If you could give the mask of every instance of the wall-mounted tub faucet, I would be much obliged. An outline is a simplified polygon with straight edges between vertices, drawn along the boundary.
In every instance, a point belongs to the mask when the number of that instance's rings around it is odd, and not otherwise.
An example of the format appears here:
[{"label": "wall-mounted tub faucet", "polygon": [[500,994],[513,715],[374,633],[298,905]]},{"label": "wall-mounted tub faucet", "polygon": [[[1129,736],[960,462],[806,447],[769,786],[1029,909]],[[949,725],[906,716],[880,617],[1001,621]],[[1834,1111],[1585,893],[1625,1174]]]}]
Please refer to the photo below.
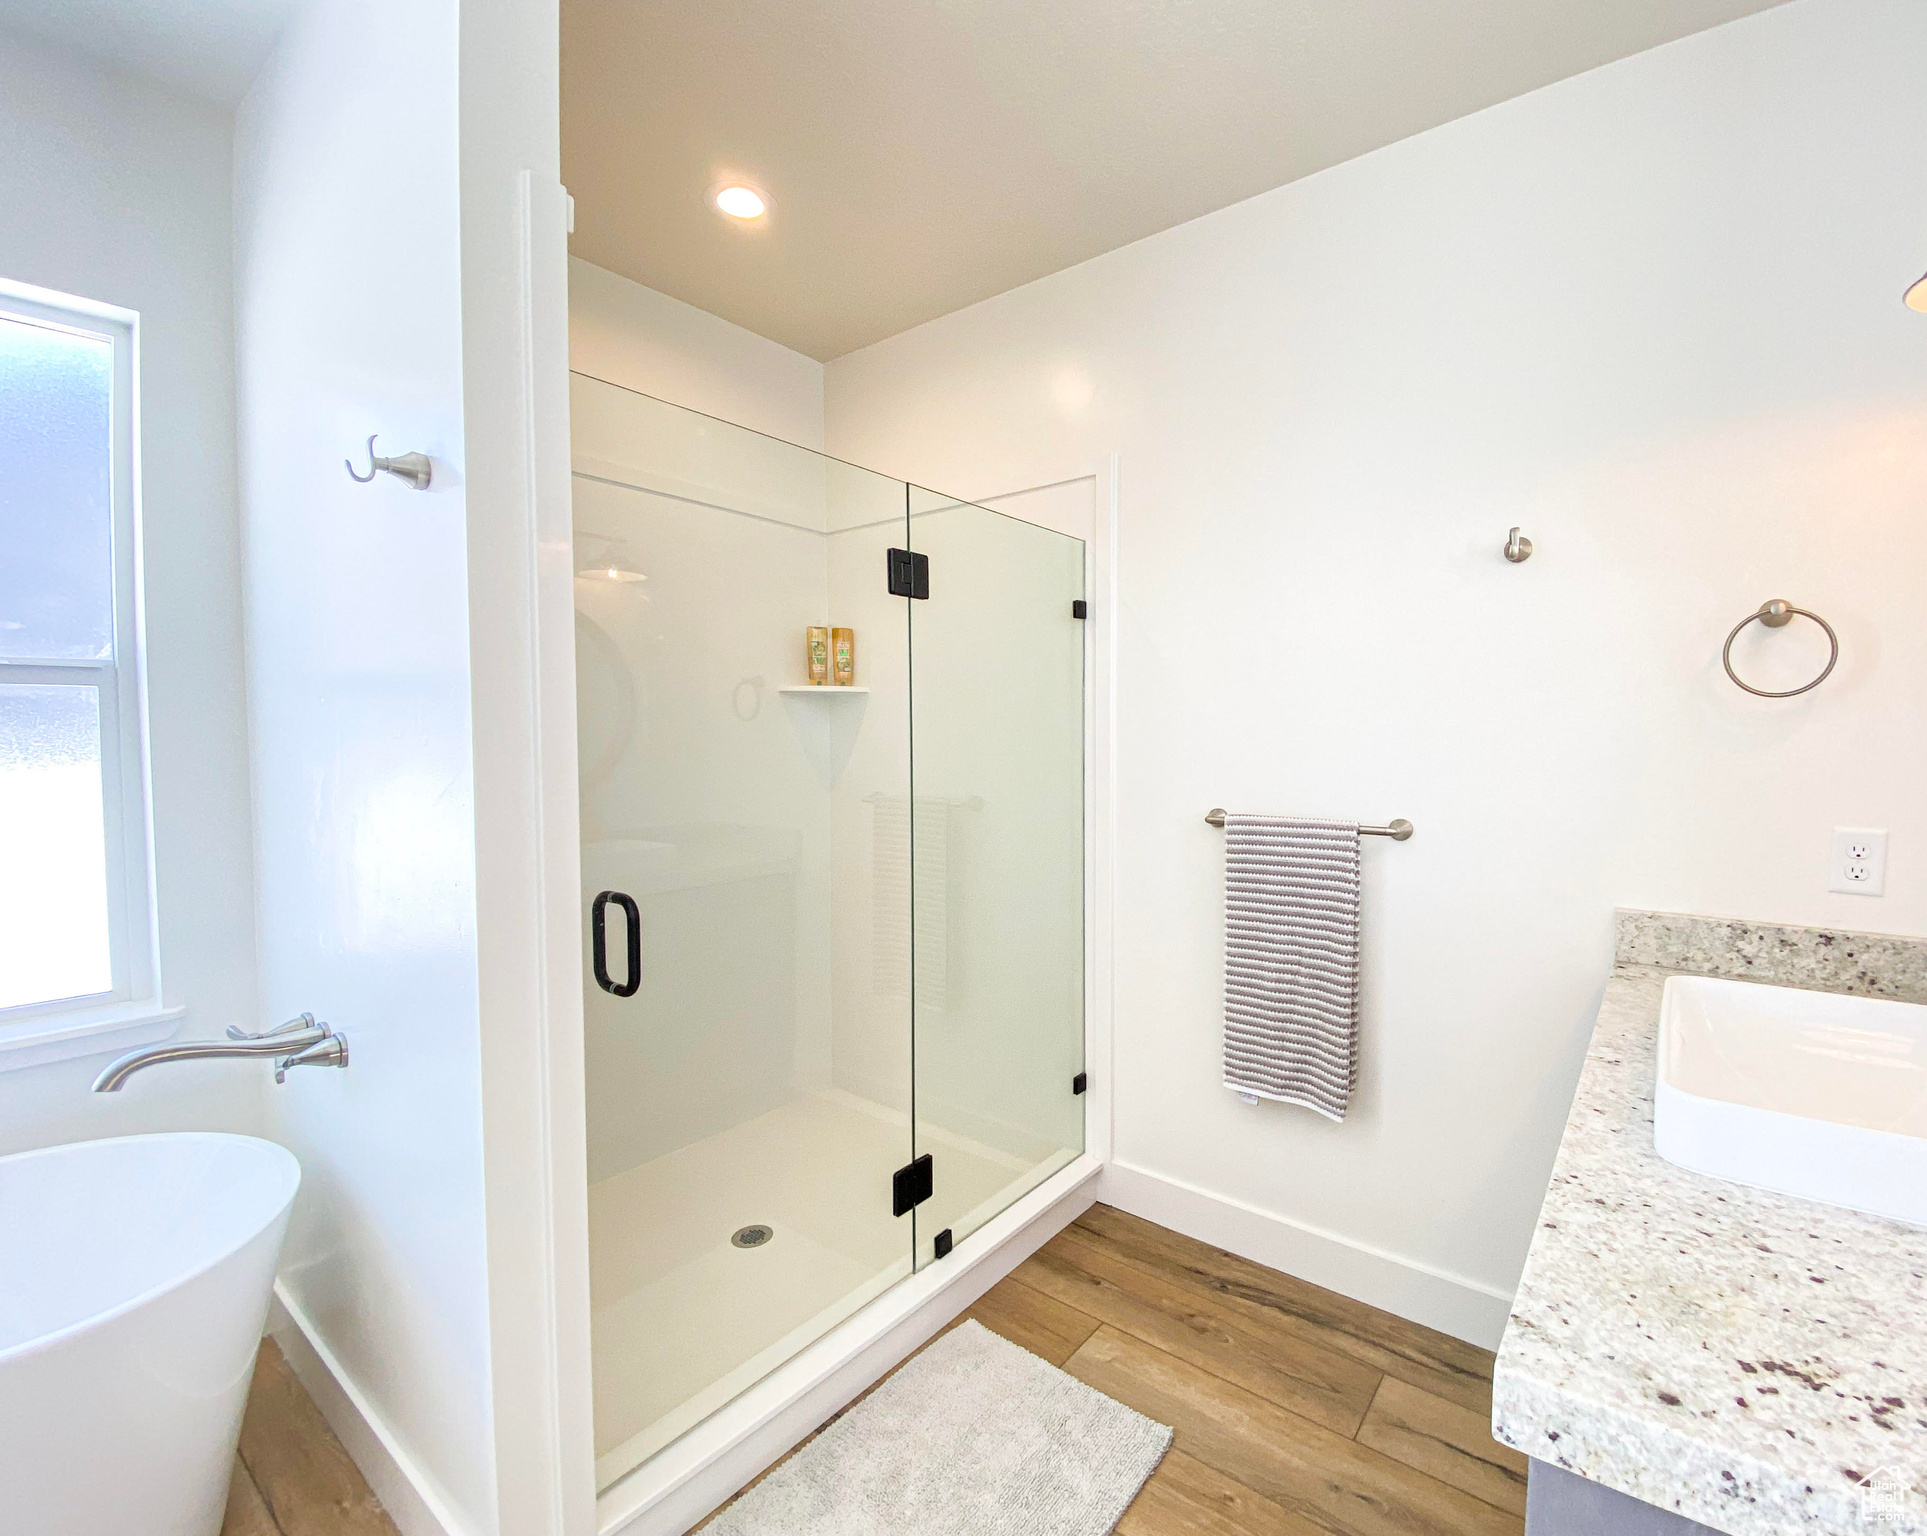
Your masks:
[{"label": "wall-mounted tub faucet", "polygon": [[347,1041],[327,1024],[316,1021],[312,1014],[303,1014],[269,1031],[250,1033],[231,1025],[227,1030],[228,1042],[202,1042],[162,1045],[133,1051],[115,1060],[92,1085],[95,1092],[118,1092],[129,1076],[147,1067],[165,1062],[232,1057],[275,1057],[275,1082],[285,1082],[286,1070],[299,1066],[331,1066],[345,1068],[350,1064]]}]

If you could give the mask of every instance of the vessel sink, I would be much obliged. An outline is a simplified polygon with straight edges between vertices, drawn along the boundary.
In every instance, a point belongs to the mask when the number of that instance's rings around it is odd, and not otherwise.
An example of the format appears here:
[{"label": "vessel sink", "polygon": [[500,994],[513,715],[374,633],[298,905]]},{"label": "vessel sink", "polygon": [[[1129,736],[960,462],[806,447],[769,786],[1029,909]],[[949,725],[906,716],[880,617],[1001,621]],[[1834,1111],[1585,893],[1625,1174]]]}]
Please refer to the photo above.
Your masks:
[{"label": "vessel sink", "polygon": [[1927,1226],[1927,1006],[1721,979],[1675,976],[1663,988],[1655,1094],[1655,1145],[1661,1155],[1679,1166],[1732,1181]]}]

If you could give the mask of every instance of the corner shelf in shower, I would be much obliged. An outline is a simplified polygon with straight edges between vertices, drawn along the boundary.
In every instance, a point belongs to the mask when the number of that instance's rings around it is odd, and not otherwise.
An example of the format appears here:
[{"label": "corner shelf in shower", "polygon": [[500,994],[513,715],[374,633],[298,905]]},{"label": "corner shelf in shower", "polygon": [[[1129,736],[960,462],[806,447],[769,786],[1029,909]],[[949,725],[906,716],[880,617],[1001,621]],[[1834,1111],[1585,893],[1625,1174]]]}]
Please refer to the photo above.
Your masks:
[{"label": "corner shelf in shower", "polygon": [[832,685],[790,685],[779,688],[777,692],[788,695],[866,695],[872,691],[867,687]]}]

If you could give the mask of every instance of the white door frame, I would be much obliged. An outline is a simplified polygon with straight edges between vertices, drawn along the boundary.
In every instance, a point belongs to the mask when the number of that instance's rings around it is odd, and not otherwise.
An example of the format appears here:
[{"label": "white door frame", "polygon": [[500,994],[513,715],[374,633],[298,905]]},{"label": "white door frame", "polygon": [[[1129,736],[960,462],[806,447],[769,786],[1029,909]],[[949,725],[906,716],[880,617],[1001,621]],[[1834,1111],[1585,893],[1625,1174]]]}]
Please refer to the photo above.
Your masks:
[{"label": "white door frame", "polygon": [[595,1526],[580,880],[580,819],[577,751],[573,520],[569,410],[567,257],[568,195],[557,180],[524,171],[521,186],[521,330],[526,518],[533,545],[528,574],[532,648],[529,705],[535,821],[534,945],[539,967],[523,1070],[532,1071],[541,1168],[520,1182],[545,1273],[531,1301],[539,1315],[492,1319],[497,1348],[517,1337],[514,1378],[506,1382],[497,1359],[498,1417],[505,1388],[528,1395],[521,1414],[533,1444],[498,1434],[498,1463],[513,1453],[520,1466],[498,1465],[498,1476],[546,1484],[536,1503],[545,1518],[542,1536],[591,1536]]}]

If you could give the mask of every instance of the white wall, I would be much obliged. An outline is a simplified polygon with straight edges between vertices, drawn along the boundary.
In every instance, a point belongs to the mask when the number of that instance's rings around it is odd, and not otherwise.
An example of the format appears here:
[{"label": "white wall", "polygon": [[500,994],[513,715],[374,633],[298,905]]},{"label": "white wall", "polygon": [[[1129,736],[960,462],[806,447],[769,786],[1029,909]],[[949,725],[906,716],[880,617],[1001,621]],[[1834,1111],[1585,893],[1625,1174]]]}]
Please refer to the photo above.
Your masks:
[{"label": "white wall", "polygon": [[570,365],[575,370],[819,451],[823,448],[823,364],[720,318],[582,260],[569,259]]},{"label": "white wall", "polygon": [[[1614,904],[1927,933],[1927,814],[1917,765],[1926,752],[1927,324],[1898,298],[1927,261],[1927,213],[1916,196],[1927,127],[1927,10],[1911,0],[1800,0],[1460,121],[965,310],[827,365],[827,443],[833,453],[967,494],[993,493],[1120,450],[1119,830],[1115,1199],[1437,1324],[1492,1342],[1521,1265],[1607,966]],[[1343,1126],[1275,1104],[1246,1108],[1220,1086],[1220,835],[1201,821],[1210,806],[1416,822],[1410,843],[1368,843],[1362,1082]],[[1743,696],[1718,667],[1725,631],[1767,597],[1782,595],[1827,615],[1843,637],[1840,670],[1814,695],[1778,703]],[[1825,855],[1836,823],[1892,829],[1888,894],[1878,901],[1826,894]],[[1811,634],[1749,635],[1742,660],[1764,681],[1812,660]],[[1515,522],[1539,550],[1518,568],[1497,553]]]},{"label": "white wall", "polygon": [[[230,116],[134,77],[50,48],[0,39],[0,276],[138,311],[147,657],[155,850],[164,1001],[188,1007],[180,1038],[218,1037],[229,1023],[258,1026],[234,470]],[[258,1131],[266,1077],[244,1063],[208,1063],[138,1075],[116,1096],[88,1092],[104,1056],[0,1073],[0,1152],[88,1137],[182,1128]]]},{"label": "white wall", "polygon": [[[271,1099],[274,1133],[301,1156],[305,1180],[282,1269],[285,1290],[457,1533],[496,1530],[478,991],[475,794],[471,736],[456,6],[319,0],[299,11],[237,114],[235,231],[241,472],[262,986],[270,1013],[316,1012],[349,1036],[353,1061],[346,1072],[296,1072]],[[355,485],[341,466],[376,431],[379,452],[425,451],[436,459],[436,488],[419,495],[390,477]]]},{"label": "white wall", "polygon": [[[297,1073],[274,1099],[276,1130],[303,1158],[305,1180],[280,1285],[303,1336],[295,1361],[407,1536],[558,1536],[593,1524],[581,1051],[573,680],[570,659],[565,198],[560,186],[555,7],[307,0],[239,109],[236,133],[236,272],[245,572],[263,990],[275,1008],[311,1008],[349,1034],[354,1060],[345,1073]],[[427,495],[388,477],[356,485],[341,465],[371,431],[388,455],[416,449],[435,462]]]}]

